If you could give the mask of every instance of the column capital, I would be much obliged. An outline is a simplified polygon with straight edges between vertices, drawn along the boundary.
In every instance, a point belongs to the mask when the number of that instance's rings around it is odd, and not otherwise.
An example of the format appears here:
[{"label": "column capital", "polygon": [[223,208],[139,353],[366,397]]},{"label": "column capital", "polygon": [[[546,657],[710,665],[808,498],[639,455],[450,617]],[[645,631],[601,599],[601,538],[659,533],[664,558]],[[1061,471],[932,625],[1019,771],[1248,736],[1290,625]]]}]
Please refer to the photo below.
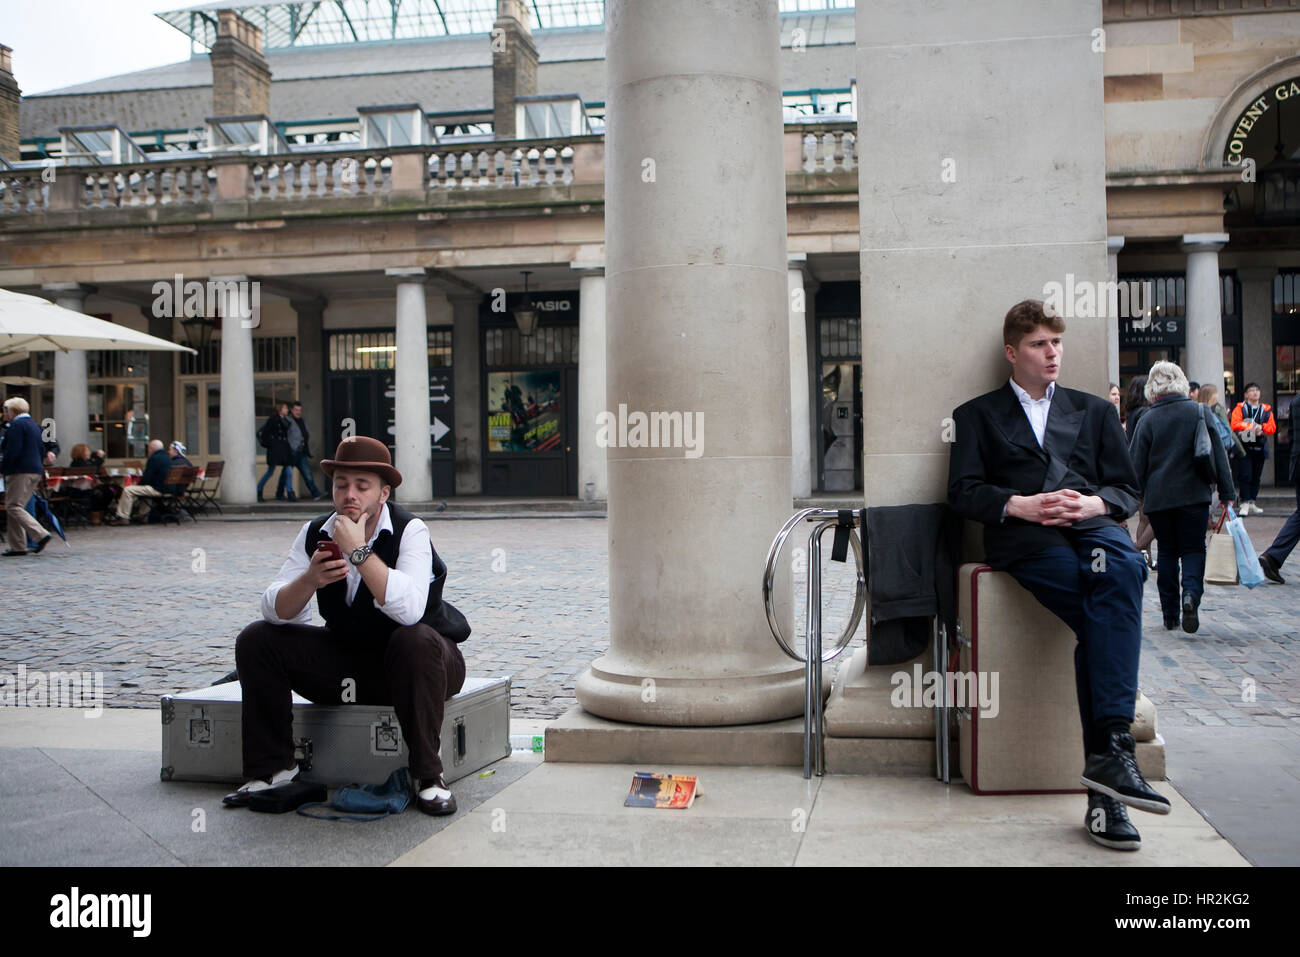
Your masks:
[{"label": "column capital", "polygon": [[820,288],[820,281],[813,277],[806,253],[792,253],[787,256],[787,272],[800,272],[806,294],[813,294]]},{"label": "column capital", "polygon": [[1182,238],[1180,248],[1186,253],[1207,252],[1219,252],[1230,239],[1227,233],[1201,233],[1199,234],[1185,234]]},{"label": "column capital", "polygon": [[396,268],[385,268],[384,275],[388,278],[393,280],[397,283],[410,282],[425,282],[428,277],[428,271],[421,267],[398,267]]},{"label": "column capital", "polygon": [[603,260],[602,261],[574,262],[570,262],[570,268],[580,273],[580,278],[592,276],[603,276],[605,273],[605,264]]},{"label": "column capital", "polygon": [[1236,272],[1237,278],[1243,282],[1262,282],[1271,283],[1278,273],[1277,266],[1249,266],[1247,267],[1237,267]]},{"label": "column capital", "polygon": [[290,306],[298,313],[310,313],[323,312],[324,308],[328,305],[328,299],[323,296],[319,296],[312,298],[290,298]]},{"label": "column capital", "polygon": [[1107,250],[1108,254],[1116,254],[1125,246],[1125,236],[1108,236],[1106,242]]},{"label": "column capital", "polygon": [[98,290],[97,286],[73,282],[44,283],[41,287],[42,292],[53,294],[57,298],[77,298],[83,302],[89,296],[95,294]]}]

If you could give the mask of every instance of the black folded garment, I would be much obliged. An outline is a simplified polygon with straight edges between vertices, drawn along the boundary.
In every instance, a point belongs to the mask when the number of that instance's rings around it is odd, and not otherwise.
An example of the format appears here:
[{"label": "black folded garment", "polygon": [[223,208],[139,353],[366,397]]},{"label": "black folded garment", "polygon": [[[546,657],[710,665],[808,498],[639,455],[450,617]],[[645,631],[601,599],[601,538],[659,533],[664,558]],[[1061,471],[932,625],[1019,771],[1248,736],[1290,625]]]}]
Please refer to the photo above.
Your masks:
[{"label": "black folded garment", "polygon": [[248,796],[247,805],[250,810],[269,813],[284,813],[295,810],[305,803],[326,801],[327,791],[323,784],[298,780],[285,784],[252,792]]}]

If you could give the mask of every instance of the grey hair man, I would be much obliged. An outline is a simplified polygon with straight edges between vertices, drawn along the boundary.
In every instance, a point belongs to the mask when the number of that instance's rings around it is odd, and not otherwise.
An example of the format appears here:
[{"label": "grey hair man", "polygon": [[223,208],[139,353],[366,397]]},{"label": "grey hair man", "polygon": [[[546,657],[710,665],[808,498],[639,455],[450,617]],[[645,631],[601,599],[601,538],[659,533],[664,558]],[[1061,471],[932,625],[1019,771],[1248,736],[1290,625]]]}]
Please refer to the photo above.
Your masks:
[{"label": "grey hair man", "polygon": [[4,501],[7,523],[7,550],[2,554],[7,557],[19,557],[27,555],[26,539],[29,535],[36,543],[35,551],[40,552],[52,537],[26,510],[26,506],[44,476],[43,460],[45,453],[40,429],[30,415],[28,402],[20,397],[11,397],[4,402],[3,414],[7,427],[4,440],[3,474],[5,483]]}]

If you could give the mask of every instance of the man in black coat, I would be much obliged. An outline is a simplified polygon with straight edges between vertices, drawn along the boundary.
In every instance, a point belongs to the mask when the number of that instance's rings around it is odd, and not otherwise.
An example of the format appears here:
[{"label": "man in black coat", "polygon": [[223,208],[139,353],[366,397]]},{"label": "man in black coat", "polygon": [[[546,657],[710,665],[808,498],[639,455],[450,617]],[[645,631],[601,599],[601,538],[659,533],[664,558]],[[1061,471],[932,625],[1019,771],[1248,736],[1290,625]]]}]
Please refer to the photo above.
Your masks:
[{"label": "man in black coat", "polygon": [[1168,814],[1170,802],[1147,784],[1137,768],[1130,727],[1134,717],[1141,636],[1141,599],[1147,568],[1121,523],[1138,508],[1137,484],[1121,425],[1106,399],[1058,386],[1065,323],[1038,300],[1025,300],[1008,311],[1003,329],[1005,355],[1013,370],[1010,382],[965,404],[954,411],[955,439],[951,452],[948,490],[949,504],[960,516],[983,523],[987,561],[996,569],[1006,571],[1076,632],[1076,686],[1087,760],[1081,781],[1090,791],[1085,827],[1096,842],[1118,849],[1136,849],[1141,842],[1122,805]]},{"label": "man in black coat", "polygon": [[1300,540],[1300,437],[1296,431],[1300,418],[1300,393],[1292,398],[1289,409],[1289,425],[1291,441],[1291,451],[1289,463],[1290,475],[1295,487],[1298,508],[1292,512],[1271,545],[1260,556],[1260,565],[1266,577],[1279,584],[1284,584],[1284,580],[1280,574],[1280,568]]},{"label": "man in black coat", "polygon": [[259,431],[258,436],[260,442],[266,449],[267,470],[258,482],[256,497],[258,502],[263,501],[263,488],[277,467],[281,467],[282,471],[278,482],[276,496],[276,500],[294,500],[295,496],[292,490],[292,452],[288,439],[288,403],[280,402]]}]

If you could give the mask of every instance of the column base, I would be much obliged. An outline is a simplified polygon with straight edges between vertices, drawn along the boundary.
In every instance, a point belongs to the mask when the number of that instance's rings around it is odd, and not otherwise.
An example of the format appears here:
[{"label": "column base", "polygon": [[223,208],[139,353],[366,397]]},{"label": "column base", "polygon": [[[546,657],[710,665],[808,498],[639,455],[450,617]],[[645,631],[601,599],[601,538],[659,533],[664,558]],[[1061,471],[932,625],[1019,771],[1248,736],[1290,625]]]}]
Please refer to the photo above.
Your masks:
[{"label": "column base", "polygon": [[701,677],[661,676],[626,668],[605,656],[596,660],[576,683],[576,696],[583,709],[602,718],[638,724],[672,726],[724,726],[774,721],[803,715],[804,668],[795,662],[764,671]]}]

